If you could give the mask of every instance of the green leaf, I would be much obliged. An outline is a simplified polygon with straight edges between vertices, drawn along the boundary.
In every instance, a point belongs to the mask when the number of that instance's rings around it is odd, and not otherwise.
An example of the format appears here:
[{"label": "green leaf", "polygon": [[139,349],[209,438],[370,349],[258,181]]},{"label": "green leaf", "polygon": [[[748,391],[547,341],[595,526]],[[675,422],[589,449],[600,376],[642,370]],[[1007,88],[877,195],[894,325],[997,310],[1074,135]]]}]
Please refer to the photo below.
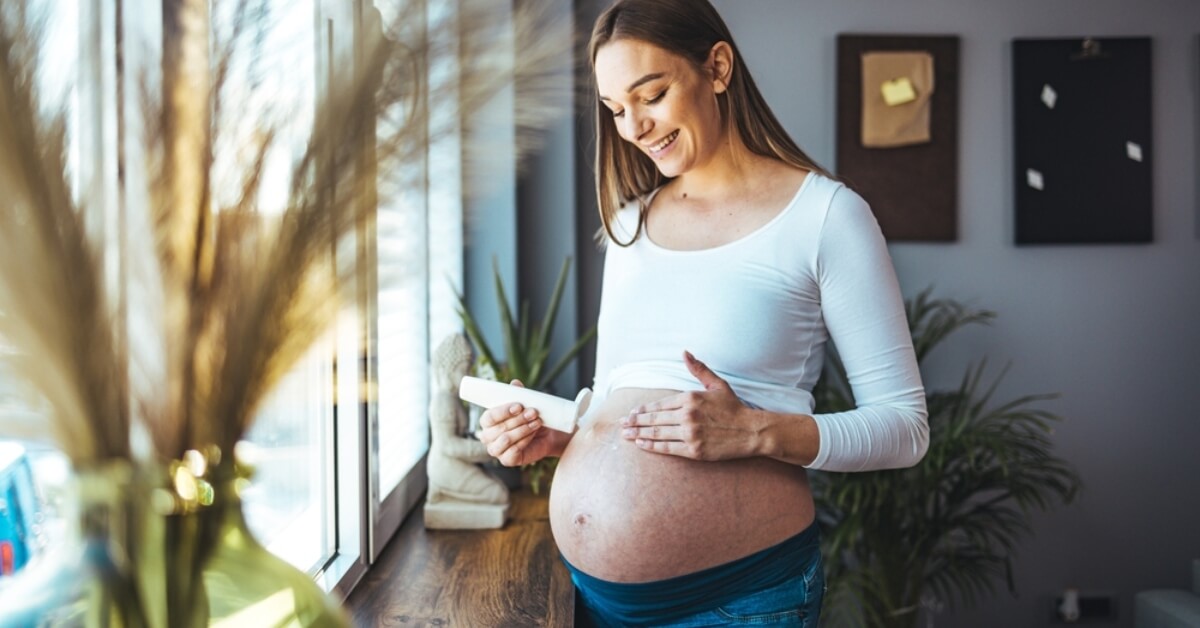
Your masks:
[{"label": "green leaf", "polygon": [[498,264],[498,259],[494,258],[493,263],[493,270],[494,288],[497,301],[497,305],[501,319],[501,330],[509,374],[515,379],[523,379],[527,372],[519,347],[517,331]]},{"label": "green leaf", "polygon": [[596,335],[597,328],[593,326],[583,334],[561,358],[550,371],[546,378],[546,383],[553,382],[566,367],[578,354]]},{"label": "green leaf", "polygon": [[550,301],[546,315],[541,324],[540,328],[542,333],[538,341],[540,346],[548,346],[550,342],[550,335],[555,324],[560,302],[563,295],[568,275],[568,270],[571,264],[571,257],[567,256],[564,260],[559,272],[554,289],[551,296]]},{"label": "green leaf", "polygon": [[469,338],[483,358],[494,368],[498,368],[498,364],[494,357],[493,352],[486,342],[475,320],[471,315],[466,305],[465,298],[455,290],[453,291],[458,302],[458,313],[462,321]]}]

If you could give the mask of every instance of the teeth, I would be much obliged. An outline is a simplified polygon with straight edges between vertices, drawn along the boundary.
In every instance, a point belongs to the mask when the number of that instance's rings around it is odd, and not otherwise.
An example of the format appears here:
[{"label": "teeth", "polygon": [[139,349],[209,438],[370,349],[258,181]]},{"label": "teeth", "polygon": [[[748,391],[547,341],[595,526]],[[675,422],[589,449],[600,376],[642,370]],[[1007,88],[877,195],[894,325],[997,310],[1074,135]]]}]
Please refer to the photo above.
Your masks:
[{"label": "teeth", "polygon": [[679,132],[679,131],[673,132],[654,146],[650,147],[650,150],[656,152],[660,151],[665,148],[668,144],[676,138]]}]

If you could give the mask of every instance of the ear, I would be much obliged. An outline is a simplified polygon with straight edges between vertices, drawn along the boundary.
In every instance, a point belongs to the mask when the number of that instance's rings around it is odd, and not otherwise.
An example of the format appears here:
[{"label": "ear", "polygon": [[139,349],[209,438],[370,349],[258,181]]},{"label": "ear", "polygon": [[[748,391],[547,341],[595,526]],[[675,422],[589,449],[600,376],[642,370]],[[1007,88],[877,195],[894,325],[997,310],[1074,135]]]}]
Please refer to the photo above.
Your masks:
[{"label": "ear", "polygon": [[720,41],[711,48],[706,66],[710,73],[713,83],[714,93],[720,94],[726,91],[732,78],[734,59],[732,47],[728,42]]}]

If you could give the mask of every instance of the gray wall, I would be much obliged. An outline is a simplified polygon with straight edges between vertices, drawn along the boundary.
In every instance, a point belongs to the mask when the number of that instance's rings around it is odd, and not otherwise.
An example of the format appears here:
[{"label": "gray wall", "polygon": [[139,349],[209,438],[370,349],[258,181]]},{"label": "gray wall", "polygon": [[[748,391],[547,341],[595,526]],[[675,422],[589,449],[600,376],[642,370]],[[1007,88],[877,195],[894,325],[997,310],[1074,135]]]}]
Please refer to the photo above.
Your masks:
[{"label": "gray wall", "polygon": [[[835,40],[837,33],[955,34],[961,37],[959,240],[949,244],[894,243],[890,249],[906,296],[933,285],[935,293],[999,312],[993,326],[962,332],[930,358],[926,384],[938,388],[954,385],[967,365],[985,356],[993,366],[1013,365],[998,393],[1000,399],[1041,391],[1062,393],[1045,407],[1070,419],[1055,434],[1057,452],[1075,465],[1086,483],[1081,502],[1034,518],[1034,533],[1015,556],[1016,599],[1003,592],[972,609],[937,614],[936,626],[977,627],[1048,626],[1053,596],[1067,586],[1117,595],[1120,618],[1110,626],[1132,626],[1132,593],[1151,587],[1187,587],[1191,558],[1200,557],[1200,243],[1196,158],[1200,147],[1197,34],[1200,30],[1200,4],[1192,0],[1013,0],[1001,3],[955,0],[716,0],[768,101],[794,138],[820,163],[834,166]],[[1119,36],[1153,36],[1155,242],[1147,246],[1013,246],[1010,44],[1013,37]],[[585,124],[577,127],[577,247],[582,259],[579,320],[594,321],[600,258],[587,243],[594,228],[588,131]],[[585,31],[598,2],[576,0]]]},{"label": "gray wall", "polygon": [[[574,67],[570,58],[563,58],[555,71],[562,76],[561,91],[552,96],[562,109],[543,130],[525,139],[538,147],[520,164],[516,194],[518,235],[517,266],[521,299],[529,301],[532,319],[540,322],[547,312],[556,280],[565,259],[571,258],[571,269],[563,293],[551,337],[552,351],[546,364],[547,369],[552,368],[591,323],[581,324],[578,309],[579,298],[576,277],[581,263],[572,235],[577,231],[575,205],[576,183],[575,168],[576,140],[572,108],[574,104],[572,79]],[[561,28],[565,40],[574,26],[572,0],[549,0],[545,23],[539,31]],[[577,359],[551,384],[553,392],[573,398],[581,385],[580,364]],[[544,107],[548,96],[541,92],[533,94],[517,94],[526,100],[532,98]]]},{"label": "gray wall", "polygon": [[[465,298],[496,358],[505,360],[498,304],[495,296],[493,267],[499,270],[514,317],[523,303],[528,301],[533,322],[542,321],[564,258],[572,257],[572,278],[565,287],[551,338],[553,350],[545,367],[551,368],[589,325],[579,326],[577,282],[573,279],[580,265],[573,236],[576,231],[575,128],[572,113],[571,59],[565,58],[554,70],[562,75],[562,90],[556,93],[526,92],[532,87],[521,84],[497,94],[467,126],[465,141],[488,149],[466,152],[464,220]],[[517,118],[514,107],[528,104],[547,111],[561,105],[565,109],[539,123],[538,132],[513,133]],[[573,26],[571,0],[548,0],[542,27],[569,31]],[[579,386],[579,362],[571,364],[553,384],[555,392],[573,397]],[[528,43],[514,40],[511,44],[516,55]],[[522,150],[507,150],[520,145]]]}]

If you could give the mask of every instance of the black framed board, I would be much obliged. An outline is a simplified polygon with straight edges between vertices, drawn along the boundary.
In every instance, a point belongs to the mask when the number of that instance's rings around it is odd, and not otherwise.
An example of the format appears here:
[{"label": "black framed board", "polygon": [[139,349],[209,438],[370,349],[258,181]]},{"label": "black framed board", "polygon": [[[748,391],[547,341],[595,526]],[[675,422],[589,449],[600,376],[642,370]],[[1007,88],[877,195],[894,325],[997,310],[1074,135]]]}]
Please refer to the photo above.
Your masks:
[{"label": "black framed board", "polygon": [[1021,39],[1013,41],[1015,237],[1017,244],[1069,244],[1144,243],[1152,241],[1151,40],[1145,37],[1127,38]]}]

